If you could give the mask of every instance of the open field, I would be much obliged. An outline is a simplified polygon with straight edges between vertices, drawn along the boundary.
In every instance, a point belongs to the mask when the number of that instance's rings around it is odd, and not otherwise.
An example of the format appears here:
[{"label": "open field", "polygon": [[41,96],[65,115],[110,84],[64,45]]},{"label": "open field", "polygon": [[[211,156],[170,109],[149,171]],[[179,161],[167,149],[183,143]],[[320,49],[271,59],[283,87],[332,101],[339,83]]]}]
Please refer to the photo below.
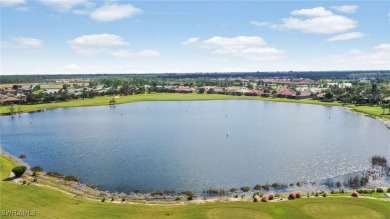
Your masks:
[{"label": "open field", "polygon": [[340,197],[316,198],[303,198],[298,200],[268,203],[236,202],[221,202],[201,204],[172,205],[168,204],[158,205],[151,205],[128,203],[117,204],[107,202],[103,203],[70,196],[63,193],[46,188],[29,185],[19,185],[11,181],[2,181],[8,177],[10,171],[15,164],[15,162],[3,156],[0,156],[0,175],[2,179],[0,182],[0,194],[1,192],[0,205],[1,211],[6,210],[25,210],[36,211],[36,218],[390,218],[390,203],[387,201],[381,201],[364,198]]},{"label": "open field", "polygon": [[[124,96],[119,96],[116,99],[117,104],[144,101],[181,101],[204,100],[260,100],[278,102],[298,103],[323,105],[328,106],[342,106],[342,104],[338,102],[322,102],[310,99],[303,99],[299,100],[282,98],[270,98],[255,96],[237,96],[214,94],[198,94],[194,93],[190,94],[185,94],[169,93],[163,94],[158,93],[154,94],[144,94]],[[47,103],[43,104],[21,105],[21,110],[24,112],[30,112],[44,109],[48,109],[68,107],[93,106],[108,105],[110,99],[114,96],[101,96],[91,99],[81,99],[64,102]],[[348,105],[348,107],[355,111],[387,119],[390,119],[390,115],[382,115],[383,111],[381,107],[359,106]],[[1,114],[5,114],[9,112],[8,107],[6,106],[1,106],[0,109]]]}]

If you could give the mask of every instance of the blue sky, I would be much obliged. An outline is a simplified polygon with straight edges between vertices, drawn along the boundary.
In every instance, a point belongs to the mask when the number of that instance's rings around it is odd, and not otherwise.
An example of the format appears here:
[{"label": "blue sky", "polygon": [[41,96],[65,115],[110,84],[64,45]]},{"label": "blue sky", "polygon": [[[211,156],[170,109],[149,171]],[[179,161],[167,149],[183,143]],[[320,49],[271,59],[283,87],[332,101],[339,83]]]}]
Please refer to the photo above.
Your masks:
[{"label": "blue sky", "polygon": [[54,0],[1,0],[1,74],[110,73],[154,73],[177,72],[209,72],[319,70],[390,70],[390,1],[190,1],[132,1]]}]

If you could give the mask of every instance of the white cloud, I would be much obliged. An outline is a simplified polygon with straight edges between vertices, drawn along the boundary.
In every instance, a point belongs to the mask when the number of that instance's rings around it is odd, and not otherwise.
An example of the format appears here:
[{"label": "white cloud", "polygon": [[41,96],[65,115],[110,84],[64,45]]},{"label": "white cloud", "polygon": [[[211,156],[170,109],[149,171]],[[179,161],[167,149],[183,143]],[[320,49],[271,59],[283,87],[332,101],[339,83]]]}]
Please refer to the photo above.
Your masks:
[{"label": "white cloud", "polygon": [[85,6],[89,4],[88,0],[39,0],[41,3],[54,9],[60,11],[67,11],[73,9],[74,7],[81,6]]},{"label": "white cloud", "polygon": [[329,38],[326,40],[331,42],[334,41],[343,41],[355,39],[361,38],[365,36],[363,33],[359,32],[351,32],[350,33],[340,34]]},{"label": "white cloud", "polygon": [[[380,44],[376,46],[373,48],[378,51],[390,52],[390,44]],[[388,54],[389,55],[390,57],[390,54]],[[390,63],[390,60],[389,61]]]},{"label": "white cloud", "polygon": [[107,52],[109,49],[109,47],[116,46],[121,46],[128,45],[129,43],[125,41],[119,36],[112,34],[95,34],[91,35],[85,35],[81,36],[67,42],[72,46],[73,50],[80,54],[87,55],[94,55]]},{"label": "white cloud", "polygon": [[91,18],[98,21],[106,22],[118,20],[130,17],[134,15],[138,14],[142,12],[142,10],[133,6],[129,4],[121,5],[116,4],[112,4],[110,5],[105,5],[93,11],[90,15]]},{"label": "white cloud", "polygon": [[183,45],[189,45],[197,43],[199,40],[199,38],[197,37],[194,37],[190,38],[187,40],[181,43]]},{"label": "white cloud", "polygon": [[349,13],[355,13],[358,8],[358,6],[356,5],[343,5],[339,6],[335,6],[331,7],[331,8],[340,12]]},{"label": "white cloud", "polygon": [[331,11],[327,10],[323,7],[315,7],[317,8],[308,9],[304,9],[296,10],[291,12],[292,15],[299,15],[313,17],[327,17],[333,15],[333,13]]},{"label": "white cloud", "polygon": [[75,64],[67,64],[69,65],[62,66],[58,69],[71,71],[76,70],[80,70],[82,69],[79,65]]},{"label": "white cloud", "polygon": [[331,11],[327,10],[322,7],[316,7],[318,8],[296,10],[291,13],[293,15],[298,15],[307,16],[308,18],[291,17],[282,19],[282,24],[271,25],[271,27],[275,29],[284,30],[288,29],[297,30],[301,31],[305,33],[326,34],[338,33],[347,31],[356,27],[357,23],[356,21],[347,17],[338,15],[334,15]]},{"label": "white cloud", "polygon": [[269,22],[264,22],[254,21],[250,21],[250,25],[251,23],[252,25],[261,27],[264,26],[269,26],[273,23]]},{"label": "white cloud", "polygon": [[76,38],[68,42],[73,46],[92,46],[90,47],[99,46],[115,46],[128,45],[129,43],[122,39],[120,36],[112,34],[95,34],[91,35],[84,35]]},{"label": "white cloud", "polygon": [[120,47],[127,46],[130,44],[120,37],[120,36],[112,34],[94,34],[92,35],[84,35],[76,38],[72,40],[68,41],[72,48],[75,52],[84,55],[93,55],[104,54],[122,58],[145,57],[156,57],[162,55],[158,51],[149,49],[138,52],[132,52],[128,50],[124,49],[117,50],[112,48],[116,47]]},{"label": "white cloud", "polygon": [[319,61],[325,62],[329,65],[342,66],[346,69],[355,70],[360,69],[390,69],[390,44],[379,44],[373,48],[373,50],[369,52],[365,52],[358,49],[353,49],[348,52],[343,54],[339,54],[328,57]]},{"label": "white cloud", "polygon": [[200,46],[201,48],[210,49],[212,50],[212,54],[227,55],[246,58],[249,59],[262,61],[267,60],[273,60],[281,58],[283,54],[283,51],[278,49],[267,46],[265,41],[261,37],[253,36],[241,36],[230,38],[216,36],[209,39],[202,41],[196,42],[196,45]]},{"label": "white cloud", "polygon": [[38,39],[26,37],[15,37],[11,38],[11,40],[12,42],[10,46],[14,48],[26,50],[30,50],[37,49],[41,48],[43,45],[42,41]]},{"label": "white cloud", "polygon": [[26,2],[26,0],[0,0],[0,4],[4,6],[10,7],[15,6],[22,4],[25,4]]}]

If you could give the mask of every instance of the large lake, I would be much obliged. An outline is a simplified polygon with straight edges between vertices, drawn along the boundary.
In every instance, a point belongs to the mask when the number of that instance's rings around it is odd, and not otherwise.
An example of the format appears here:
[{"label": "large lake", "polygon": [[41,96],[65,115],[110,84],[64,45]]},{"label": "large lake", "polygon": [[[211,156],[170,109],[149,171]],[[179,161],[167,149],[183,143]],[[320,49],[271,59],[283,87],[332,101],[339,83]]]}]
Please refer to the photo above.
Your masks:
[{"label": "large lake", "polygon": [[368,168],[370,156],[379,154],[390,157],[390,131],[378,120],[347,112],[344,108],[311,105],[239,100],[227,101],[198,101],[142,102],[119,105],[114,107],[106,106],[57,109],[11,117],[1,117],[1,145],[4,150],[14,155],[27,154],[25,161],[32,166],[39,165],[47,171],[56,171],[64,174],[75,175],[81,178],[81,182],[94,184],[100,189],[130,193],[137,189],[148,192],[158,189],[180,191],[187,189],[198,191],[207,188],[227,188],[275,182],[285,183],[326,178]]}]

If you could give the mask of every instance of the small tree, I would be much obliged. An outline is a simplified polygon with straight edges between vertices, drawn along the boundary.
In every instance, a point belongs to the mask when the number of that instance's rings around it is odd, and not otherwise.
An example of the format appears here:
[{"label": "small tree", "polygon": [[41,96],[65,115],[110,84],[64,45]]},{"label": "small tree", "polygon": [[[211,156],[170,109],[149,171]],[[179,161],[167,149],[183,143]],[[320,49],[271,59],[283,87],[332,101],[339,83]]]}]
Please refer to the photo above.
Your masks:
[{"label": "small tree", "polygon": [[12,170],[12,171],[15,175],[17,177],[21,177],[27,169],[27,167],[25,166],[16,166],[18,167],[14,167]]},{"label": "small tree", "polygon": [[325,98],[325,99],[330,101],[331,99],[332,101],[333,95],[329,90],[327,93],[326,91]]},{"label": "small tree", "polygon": [[31,171],[36,172],[42,172],[43,170],[43,168],[39,166],[35,166],[31,168]]}]

